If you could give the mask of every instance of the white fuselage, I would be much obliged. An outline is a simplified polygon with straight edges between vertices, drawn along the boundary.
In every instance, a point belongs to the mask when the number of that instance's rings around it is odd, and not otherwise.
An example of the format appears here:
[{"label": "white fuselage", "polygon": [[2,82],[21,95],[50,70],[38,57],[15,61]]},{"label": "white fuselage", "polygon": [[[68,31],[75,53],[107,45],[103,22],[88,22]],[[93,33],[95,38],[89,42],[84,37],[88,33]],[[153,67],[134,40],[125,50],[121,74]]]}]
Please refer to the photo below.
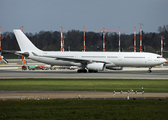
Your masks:
[{"label": "white fuselage", "polygon": [[[74,59],[82,59],[90,61],[90,62],[95,61],[106,61],[106,67],[114,67],[121,66],[119,67],[134,66],[140,66],[138,67],[145,66],[154,66],[159,65],[165,62],[166,60],[159,55],[151,53],[139,52],[58,52],[45,51],[35,52],[40,56],[36,56],[32,54],[33,50],[32,52],[29,52],[29,58],[43,63],[54,65],[73,66],[82,66],[81,62],[77,62],[65,60],[57,60],[56,56],[57,57],[60,57]],[[49,56],[53,56],[53,58],[51,57],[46,57]]]}]

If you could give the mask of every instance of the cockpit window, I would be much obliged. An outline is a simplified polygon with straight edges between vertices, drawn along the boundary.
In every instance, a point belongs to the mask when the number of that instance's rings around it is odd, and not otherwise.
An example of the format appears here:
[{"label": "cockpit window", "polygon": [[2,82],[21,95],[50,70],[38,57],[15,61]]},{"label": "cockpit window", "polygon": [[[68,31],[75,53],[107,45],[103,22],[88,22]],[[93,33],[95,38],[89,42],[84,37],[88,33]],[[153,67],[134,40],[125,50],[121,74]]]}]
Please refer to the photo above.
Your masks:
[{"label": "cockpit window", "polygon": [[163,58],[161,56],[157,56],[157,58]]}]

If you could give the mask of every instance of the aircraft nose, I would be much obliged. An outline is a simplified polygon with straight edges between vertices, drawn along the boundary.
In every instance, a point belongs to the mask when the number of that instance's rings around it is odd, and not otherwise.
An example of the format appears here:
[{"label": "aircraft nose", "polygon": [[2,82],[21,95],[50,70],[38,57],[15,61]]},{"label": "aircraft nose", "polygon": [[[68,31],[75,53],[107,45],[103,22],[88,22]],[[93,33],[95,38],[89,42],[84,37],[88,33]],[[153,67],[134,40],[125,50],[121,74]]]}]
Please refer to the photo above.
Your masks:
[{"label": "aircraft nose", "polygon": [[163,62],[164,60],[164,64],[167,60],[164,58]]}]

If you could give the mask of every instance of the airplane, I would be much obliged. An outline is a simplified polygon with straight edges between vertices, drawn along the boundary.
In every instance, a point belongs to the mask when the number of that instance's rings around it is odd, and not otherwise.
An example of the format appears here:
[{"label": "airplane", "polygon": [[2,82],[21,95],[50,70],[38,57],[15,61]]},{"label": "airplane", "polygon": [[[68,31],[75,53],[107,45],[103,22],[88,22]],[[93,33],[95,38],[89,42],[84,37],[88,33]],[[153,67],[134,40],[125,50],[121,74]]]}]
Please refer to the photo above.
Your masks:
[{"label": "airplane", "polygon": [[154,66],[160,65],[166,62],[166,59],[165,59],[160,55],[152,53],[144,52],[82,52],[78,51],[80,52],[73,51],[75,52],[69,51],[65,52],[57,51],[43,51],[37,48],[28,38],[22,31],[18,29],[13,29],[14,33],[18,43],[21,51],[15,51],[15,54],[29,58],[36,61],[52,65],[67,66],[77,66],[81,68],[76,71],[79,73],[84,73],[89,72],[89,73],[101,71],[105,71],[106,69],[115,70],[121,70],[123,66],[124,67],[133,67],[131,66],[140,67],[149,67],[149,68],[148,72],[152,72],[151,69]]}]

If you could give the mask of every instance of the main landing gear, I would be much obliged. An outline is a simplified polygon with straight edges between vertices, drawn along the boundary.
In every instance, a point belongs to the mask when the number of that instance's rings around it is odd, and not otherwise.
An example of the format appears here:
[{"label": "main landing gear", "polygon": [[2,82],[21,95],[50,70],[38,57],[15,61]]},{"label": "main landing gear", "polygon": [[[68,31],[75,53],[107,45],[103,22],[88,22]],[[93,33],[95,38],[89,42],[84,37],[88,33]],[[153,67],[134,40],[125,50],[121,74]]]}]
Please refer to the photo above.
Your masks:
[{"label": "main landing gear", "polygon": [[77,72],[80,73],[87,73],[87,70],[85,69],[78,69]]},{"label": "main landing gear", "polygon": [[151,72],[152,67],[149,67],[149,70],[146,72],[151,73],[152,71]]}]

